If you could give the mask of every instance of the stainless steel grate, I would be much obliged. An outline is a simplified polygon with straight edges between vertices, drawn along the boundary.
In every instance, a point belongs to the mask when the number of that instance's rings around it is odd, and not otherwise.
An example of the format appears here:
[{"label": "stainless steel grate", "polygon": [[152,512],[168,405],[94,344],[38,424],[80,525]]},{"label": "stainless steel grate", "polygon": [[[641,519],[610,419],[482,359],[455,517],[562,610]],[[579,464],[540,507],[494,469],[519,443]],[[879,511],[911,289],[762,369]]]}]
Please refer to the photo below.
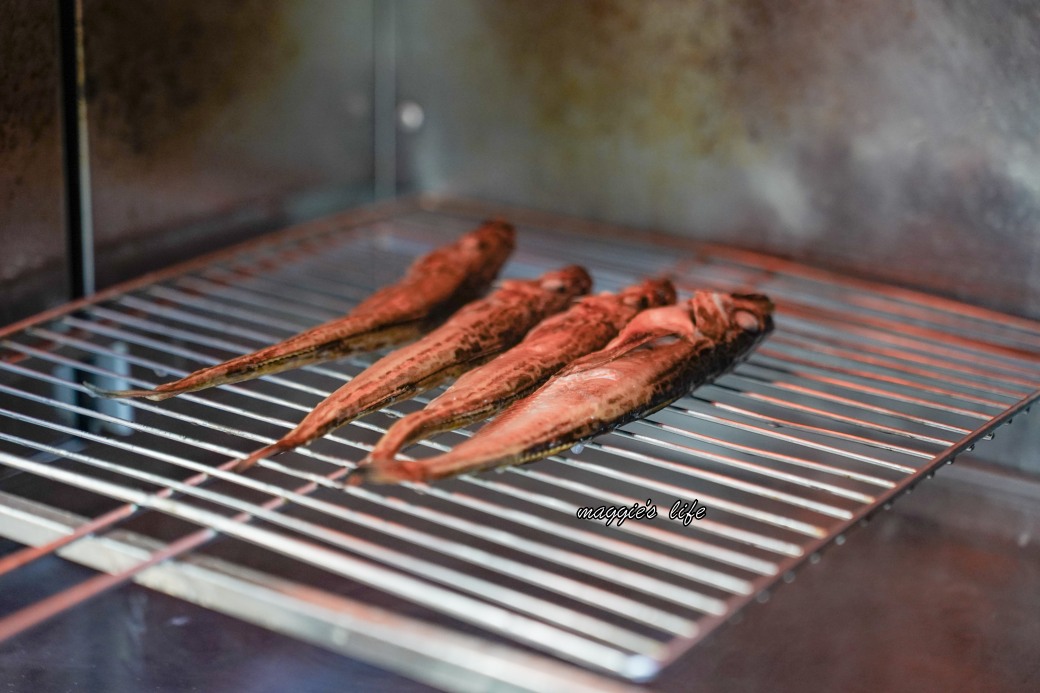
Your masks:
[{"label": "stainless steel grate", "polygon": [[[343,489],[341,479],[393,419],[427,401],[424,397],[353,423],[307,448],[266,461],[243,476],[227,471],[231,460],[273,439],[372,358],[356,358],[162,402],[110,402],[90,399],[79,382],[90,379],[105,387],[148,386],[286,336],[342,312],[372,290],[393,280],[416,255],[502,210],[474,203],[402,201],[321,221],[107,293],[0,332],[0,533],[27,546],[0,559],[0,576],[50,552],[96,568],[99,576],[0,618],[0,640],[129,579],[432,682],[463,687],[493,680],[539,690],[549,682],[602,691],[611,681],[589,671],[646,681],[750,601],[767,599],[768,591],[851,529],[1040,397],[1040,324],[918,294],[850,280],[764,256],[650,236],[628,237],[596,224],[515,210],[504,213],[521,224],[519,250],[505,273],[527,277],[567,261],[589,267],[599,289],[616,289],[643,276],[670,273],[684,292],[699,287],[760,290],[778,302],[777,330],[753,357],[731,374],[660,412],[570,453],[523,468],[421,486]],[[609,526],[575,518],[578,507],[644,504],[658,505],[658,518]],[[708,514],[687,524],[668,518],[673,503],[697,501]],[[468,432],[448,433],[413,450],[418,457],[443,450]]]}]

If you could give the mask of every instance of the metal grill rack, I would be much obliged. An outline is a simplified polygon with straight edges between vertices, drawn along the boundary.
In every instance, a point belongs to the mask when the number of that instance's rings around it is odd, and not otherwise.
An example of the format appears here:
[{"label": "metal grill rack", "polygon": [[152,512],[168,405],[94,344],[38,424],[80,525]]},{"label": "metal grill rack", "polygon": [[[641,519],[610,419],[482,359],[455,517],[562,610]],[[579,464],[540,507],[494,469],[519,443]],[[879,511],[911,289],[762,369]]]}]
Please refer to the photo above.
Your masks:
[{"label": "metal grill rack", "polygon": [[[760,255],[646,235],[634,236],[588,222],[458,201],[399,201],[310,224],[102,294],[0,332],[0,534],[26,546],[0,559],[0,577],[52,552],[100,571],[96,577],[0,618],[0,640],[129,580],[436,684],[464,688],[494,682],[539,690],[551,684],[598,690],[649,679],[751,601],[760,600],[830,543],[843,544],[846,532],[1028,407],[1040,394],[1040,324],[919,294],[851,280]],[[527,467],[423,485],[343,489],[342,479],[393,419],[429,400],[424,396],[351,424],[307,448],[264,461],[243,476],[227,471],[232,460],[272,440],[376,356],[349,359],[160,402],[96,400],[86,395],[84,379],[105,387],[147,387],[263,345],[340,314],[372,290],[394,280],[414,257],[496,214],[520,225],[519,248],[504,274],[527,277],[568,262],[587,265],[599,290],[614,290],[648,275],[670,274],[684,293],[696,288],[760,291],[778,303],[777,329],[755,354],[732,373],[655,414],[571,452]],[[658,506],[658,518],[615,525],[576,519],[577,508],[645,504]],[[708,514],[687,524],[669,517],[673,503],[697,501]],[[468,430],[442,435],[409,452],[421,457],[448,448]]]}]

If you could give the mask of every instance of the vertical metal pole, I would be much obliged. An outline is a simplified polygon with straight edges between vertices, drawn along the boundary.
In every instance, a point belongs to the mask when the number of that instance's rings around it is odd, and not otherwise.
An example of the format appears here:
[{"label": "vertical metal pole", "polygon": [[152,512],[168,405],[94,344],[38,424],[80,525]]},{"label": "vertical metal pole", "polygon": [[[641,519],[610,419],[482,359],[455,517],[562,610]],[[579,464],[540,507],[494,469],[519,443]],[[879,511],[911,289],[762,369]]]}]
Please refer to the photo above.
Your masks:
[{"label": "vertical metal pole", "polygon": [[92,219],[83,40],[83,15],[82,0],[58,0],[59,20],[59,44],[61,71],[61,101],[66,230],[70,294],[73,299],[92,294],[95,290],[94,245]]},{"label": "vertical metal pole", "polygon": [[390,198],[397,194],[397,132],[396,35],[396,0],[376,0],[373,4],[373,42],[374,46],[373,65],[374,169],[374,195],[376,199]]},{"label": "vertical metal pole", "polygon": [[[61,96],[61,117],[66,239],[69,292],[71,299],[82,298],[95,292],[95,275],[89,159],[83,40],[83,13],[82,0],[58,0],[58,10]],[[93,400],[79,390],[67,390],[55,393],[58,399],[67,399],[84,408],[94,408]],[[77,428],[87,431],[90,426],[90,418],[77,413],[71,423]],[[70,368],[71,373],[65,374],[73,383],[88,379],[89,373]]]}]

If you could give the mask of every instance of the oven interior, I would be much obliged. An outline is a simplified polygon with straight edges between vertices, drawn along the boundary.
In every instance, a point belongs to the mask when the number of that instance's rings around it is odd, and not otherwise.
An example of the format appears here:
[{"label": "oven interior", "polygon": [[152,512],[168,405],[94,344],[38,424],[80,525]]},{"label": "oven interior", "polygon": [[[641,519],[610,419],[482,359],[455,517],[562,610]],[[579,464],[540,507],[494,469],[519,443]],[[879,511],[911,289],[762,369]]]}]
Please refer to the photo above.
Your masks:
[{"label": "oven interior", "polygon": [[[1,146],[8,194],[0,207],[5,323],[0,344],[0,667],[16,688],[322,690],[332,685],[403,689],[727,689],[1021,690],[1038,681],[1030,644],[1037,641],[1040,441],[1028,411],[1040,389],[1040,323],[1036,323],[1036,126],[1026,115],[1036,76],[1011,69],[1037,52],[1037,20],[1024,12],[926,2],[896,13],[888,2],[844,14],[822,2],[790,12],[755,4],[416,2],[128,6],[100,1],[18,8],[6,29],[10,109]],[[264,344],[336,315],[399,275],[413,258],[492,215],[516,222],[521,240],[505,276],[531,276],[568,261],[587,265],[601,291],[664,273],[681,289],[760,290],[778,302],[777,331],[746,364],[655,415],[543,463],[426,486],[344,489],[341,479],[392,421],[430,398],[402,403],[241,475],[213,468],[271,439],[376,356],[358,357],[160,403],[94,400],[81,384],[146,386]],[[621,528],[575,519],[578,506],[638,504],[650,499],[665,517],[672,502],[696,499],[710,511],[704,522],[628,522]],[[469,432],[445,434],[412,451],[419,457],[450,446]]]}]

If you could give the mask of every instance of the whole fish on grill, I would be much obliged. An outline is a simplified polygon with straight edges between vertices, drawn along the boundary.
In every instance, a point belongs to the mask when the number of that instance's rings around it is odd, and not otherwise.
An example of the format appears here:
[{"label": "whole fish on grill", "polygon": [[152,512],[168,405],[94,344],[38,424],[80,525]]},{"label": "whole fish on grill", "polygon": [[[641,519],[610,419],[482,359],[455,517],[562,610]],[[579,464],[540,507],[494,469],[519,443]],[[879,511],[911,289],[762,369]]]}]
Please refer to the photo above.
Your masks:
[{"label": "whole fish on grill", "polygon": [[692,298],[678,305],[647,310],[637,315],[607,347],[575,361],[528,397],[517,402],[467,440],[442,455],[420,460],[391,460],[357,467],[350,475],[349,483],[375,482],[430,481],[450,476],[540,460],[662,408],[724,373],[749,354],[772,328],[772,304],[767,297],[755,294],[723,294],[697,291]]},{"label": "whole fish on grill", "polygon": [[604,347],[632,319],[644,309],[674,304],[676,291],[668,279],[653,279],[624,289],[616,294],[606,293],[585,297],[565,312],[547,319],[528,333],[521,343],[487,363],[461,376],[451,387],[421,410],[408,415],[394,423],[376,445],[363,463],[377,463],[394,459],[397,452],[419,439],[490,417],[514,401],[525,397],[555,373],[579,357]]},{"label": "whole fish on grill", "polygon": [[415,343],[402,347],[379,360],[326,398],[291,431],[278,441],[255,452],[235,466],[236,471],[243,471],[262,459],[308,443],[355,419],[427,390],[447,379],[457,376],[491,359],[519,342],[527,332],[545,318],[566,309],[574,299],[589,292],[592,282],[586,270],[578,266],[570,266],[531,280],[507,279],[491,294],[462,308],[441,326]]},{"label": "whole fish on grill", "polygon": [[352,353],[370,351],[411,341],[432,329],[462,306],[479,297],[491,284],[515,247],[515,231],[511,224],[500,221],[489,221],[450,244],[436,249],[414,262],[400,281],[377,291],[341,317],[307,330],[281,342],[213,366],[198,370],[176,381],[160,385],[153,389],[109,391],[86,384],[94,393],[109,397],[143,397],[153,400],[161,400],[181,394],[276,373],[313,363],[341,358]]}]

